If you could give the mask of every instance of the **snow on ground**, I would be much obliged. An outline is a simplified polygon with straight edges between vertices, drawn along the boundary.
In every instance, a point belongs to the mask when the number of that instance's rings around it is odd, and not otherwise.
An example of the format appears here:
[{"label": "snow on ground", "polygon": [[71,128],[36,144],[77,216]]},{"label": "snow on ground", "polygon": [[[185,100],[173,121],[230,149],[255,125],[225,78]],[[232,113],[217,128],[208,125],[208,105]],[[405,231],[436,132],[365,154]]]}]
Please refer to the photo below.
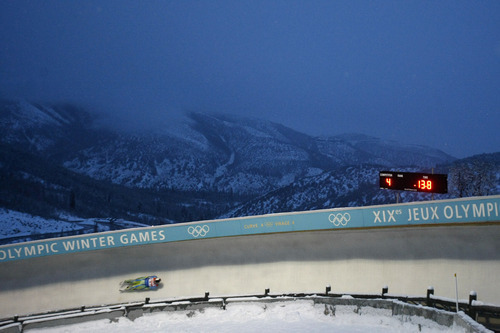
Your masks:
[{"label": "snow on ground", "polygon": [[28,236],[34,234],[54,233],[82,229],[83,227],[70,222],[60,221],[50,219],[46,219],[41,217],[15,211],[0,208],[0,239],[18,236]]},{"label": "snow on ground", "polygon": [[362,307],[358,312],[356,306],[336,306],[334,315],[329,307],[322,304],[315,304],[307,300],[299,300],[292,302],[260,303],[256,302],[240,303],[228,303],[226,310],[215,308],[209,308],[193,311],[158,312],[151,314],[147,314],[132,321],[124,317],[115,322],[107,320],[101,320],[65,326],[29,330],[29,332],[47,332],[56,333],[69,332],[73,333],[84,332],[128,333],[135,332],[236,332],[240,333],[253,332],[339,332],[347,333],[364,332],[378,333],[405,332],[466,332],[462,328],[454,326],[450,327],[442,326],[430,320],[420,317],[391,317],[391,310],[368,307]]},{"label": "snow on ground", "polygon": [[57,237],[70,234],[100,232],[112,230],[111,222],[114,229],[122,229],[148,226],[143,224],[120,219],[114,220],[107,218],[92,218],[86,219],[65,214],[60,214],[59,219],[49,219],[16,211],[0,208],[0,245],[4,239],[4,243],[12,243],[18,241],[26,241],[43,238],[42,235],[48,234],[49,237]]}]

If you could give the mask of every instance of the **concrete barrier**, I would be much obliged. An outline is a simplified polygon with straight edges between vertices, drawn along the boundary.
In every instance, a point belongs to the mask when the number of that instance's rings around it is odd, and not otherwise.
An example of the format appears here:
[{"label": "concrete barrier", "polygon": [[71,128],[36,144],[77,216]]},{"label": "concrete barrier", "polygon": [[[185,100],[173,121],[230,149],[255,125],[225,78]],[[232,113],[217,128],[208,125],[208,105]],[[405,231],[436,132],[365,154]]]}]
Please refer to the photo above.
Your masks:
[{"label": "concrete barrier", "polygon": [[87,310],[79,312],[48,315],[29,318],[20,318],[18,323],[0,326],[0,332],[4,333],[16,332],[36,328],[48,328],[81,323],[93,320],[107,319],[111,321],[117,321],[121,316],[133,320],[146,314],[168,311],[188,311],[192,312],[201,311],[208,307],[217,308],[223,311],[235,305],[243,303],[258,303],[263,304],[277,302],[281,303],[286,302],[303,301],[310,302],[311,306],[324,305],[323,315],[328,316],[340,317],[344,315],[355,314],[359,316],[395,317],[404,323],[421,326],[433,326],[433,322],[445,327],[473,333],[490,332],[483,326],[475,322],[462,312],[458,313],[449,312],[405,303],[395,300],[373,299],[357,299],[349,296],[340,298],[332,297],[310,296],[306,297],[282,297],[276,298],[268,297],[260,298],[250,297],[222,298],[204,301],[173,303],[156,303],[126,304],[104,309]]}]

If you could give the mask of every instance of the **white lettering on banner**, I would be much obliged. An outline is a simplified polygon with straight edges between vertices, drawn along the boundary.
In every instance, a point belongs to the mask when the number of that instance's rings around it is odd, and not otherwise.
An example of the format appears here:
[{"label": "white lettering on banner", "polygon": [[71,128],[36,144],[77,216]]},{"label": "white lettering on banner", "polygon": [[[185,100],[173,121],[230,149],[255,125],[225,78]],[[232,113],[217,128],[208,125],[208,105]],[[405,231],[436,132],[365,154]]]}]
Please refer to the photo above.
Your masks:
[{"label": "white lettering on banner", "polygon": [[64,242],[63,243],[63,244],[65,251],[73,251],[75,248],[75,241],[66,241]]},{"label": "white lettering on banner", "polygon": [[[85,238],[79,238],[60,241],[62,242],[41,243],[2,250],[0,250],[0,261],[11,259],[16,259],[55,254],[63,252],[70,252],[99,249],[112,246],[116,246],[114,235],[108,235],[104,236]],[[125,245],[129,244],[162,241],[166,240],[164,230],[145,231],[144,232],[132,233],[128,237],[127,234],[122,234],[119,240],[121,245]],[[62,248],[57,247],[62,243]]]},{"label": "white lettering on banner", "polygon": [[57,243],[53,242],[54,243],[47,243],[39,244],[28,246],[24,246],[16,248],[4,250],[0,250],[0,261],[8,259],[17,259],[25,257],[38,256],[54,254],[60,252],[57,248]]},{"label": "white lettering on banner", "polygon": [[[488,217],[499,216],[498,204],[496,203],[486,202],[488,203],[472,204],[463,204],[447,205],[443,207],[441,216],[448,220],[453,219],[461,219],[484,218]],[[440,214],[438,214],[438,207],[416,207],[408,209],[408,222],[417,221],[440,220]]]},{"label": "white lettering on banner", "polygon": [[130,243],[137,243],[138,241],[138,240],[135,234],[133,232],[130,236]]},{"label": "white lettering on banner", "polygon": [[103,236],[97,237],[78,239],[74,240],[63,241],[63,246],[65,251],[70,251],[81,250],[101,248],[115,245],[113,236]]},{"label": "white lettering on banner", "polygon": [[373,211],[374,217],[374,223],[391,222],[397,222],[395,216],[396,215],[401,215],[402,213],[401,209],[396,209],[398,210],[391,210]]},{"label": "white lettering on banner", "polygon": [[488,216],[490,216],[490,214],[493,210],[494,208],[495,210],[495,215],[498,216],[498,206],[495,202],[495,204],[491,203],[487,203]]},{"label": "white lettering on banner", "polygon": [[468,218],[469,205],[463,206],[465,205],[461,205],[462,208],[464,212],[466,218]]},{"label": "white lettering on banner", "polygon": [[148,233],[140,233],[139,236],[139,240],[142,242],[149,242],[150,240],[150,234]]},{"label": "white lettering on banner", "polygon": [[437,213],[437,211],[438,207],[430,207],[432,214],[431,220],[432,219],[436,218],[434,219],[438,220],[439,218],[439,217]]},{"label": "white lettering on banner", "polygon": [[451,206],[445,206],[444,211],[444,215],[446,218],[447,219],[451,219],[453,216],[453,210]]},{"label": "white lettering on banner", "polygon": [[164,241],[166,238],[163,230],[158,231],[154,230],[154,231],[139,232],[139,237],[137,237],[136,233],[131,233],[129,237],[127,234],[122,234],[120,237],[120,243],[123,245],[133,244],[140,243],[146,243],[151,241],[155,242],[160,241]]},{"label": "white lettering on banner", "polygon": [[22,251],[22,249],[20,248],[18,249],[14,249],[18,257],[19,255],[20,257],[20,255]]},{"label": "white lettering on banner", "polygon": [[474,203],[472,205],[472,211],[470,208],[471,204],[463,205],[465,204],[457,205],[448,205],[444,207],[443,212],[446,219],[452,219],[470,218],[469,211],[473,212],[472,213],[472,218],[483,218],[495,216],[498,217],[499,213],[498,204],[496,203],[487,202],[486,204],[482,203],[478,204]]},{"label": "white lettering on banner", "polygon": [[479,209],[477,206],[478,205],[473,204],[473,216],[476,217],[480,216],[484,216],[484,205],[482,204],[479,205]]},{"label": "white lettering on banner", "polygon": [[10,249],[6,250],[8,251],[0,250],[0,260],[4,260],[8,258],[11,259],[12,259],[16,257],[11,257],[11,253]]},{"label": "white lettering on banner", "polygon": [[437,207],[419,207],[421,208],[414,207],[416,208],[408,209],[408,216],[409,214],[408,222],[414,221],[418,221],[422,220],[424,221],[436,219],[436,220],[440,218],[439,217],[437,213]]},{"label": "white lettering on banner", "polygon": [[15,259],[16,257],[12,255],[11,250],[11,249],[6,250],[8,251],[0,250],[0,260],[4,260],[8,258],[9,259]]},{"label": "white lettering on banner", "polygon": [[35,248],[36,247],[32,246],[30,247],[25,247],[25,256],[29,257],[30,256],[34,256],[36,255]]},{"label": "white lettering on banner", "polygon": [[122,234],[120,237],[120,243],[123,244],[128,244],[128,239],[126,234]]}]

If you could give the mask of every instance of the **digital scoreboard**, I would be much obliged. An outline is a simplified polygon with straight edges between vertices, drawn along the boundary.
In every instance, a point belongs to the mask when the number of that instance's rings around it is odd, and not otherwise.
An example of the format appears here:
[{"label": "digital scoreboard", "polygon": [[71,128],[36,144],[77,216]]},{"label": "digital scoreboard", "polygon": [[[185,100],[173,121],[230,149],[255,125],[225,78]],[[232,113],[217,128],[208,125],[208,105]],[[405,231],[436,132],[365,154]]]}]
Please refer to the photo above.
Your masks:
[{"label": "digital scoreboard", "polygon": [[437,174],[415,173],[391,171],[382,171],[379,173],[380,189],[386,189],[399,190],[423,192],[434,193],[448,193],[447,174]]}]

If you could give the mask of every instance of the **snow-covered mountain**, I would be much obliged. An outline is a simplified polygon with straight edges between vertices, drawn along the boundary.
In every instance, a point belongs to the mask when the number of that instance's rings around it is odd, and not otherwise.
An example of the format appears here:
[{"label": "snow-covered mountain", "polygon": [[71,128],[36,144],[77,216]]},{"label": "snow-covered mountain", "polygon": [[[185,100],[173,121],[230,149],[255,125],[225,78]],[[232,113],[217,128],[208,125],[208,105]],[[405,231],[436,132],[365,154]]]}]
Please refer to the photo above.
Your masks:
[{"label": "snow-covered mountain", "polygon": [[21,150],[47,155],[59,154],[69,149],[79,149],[79,145],[90,141],[88,135],[90,129],[92,125],[92,116],[88,113],[71,105],[63,105],[51,106],[38,104],[34,104],[24,101],[15,101],[0,100],[0,129],[2,134],[0,138],[0,143],[8,145],[14,146]]},{"label": "snow-covered mountain", "polygon": [[364,137],[364,141],[339,138],[315,138],[274,123],[232,116],[191,113],[179,127],[185,134],[181,136],[175,133],[169,133],[133,135],[119,134],[106,136],[96,144],[66,156],[64,166],[71,170],[99,179],[107,180],[132,187],[151,188],[168,188],[189,191],[213,191],[246,194],[258,194],[286,186],[303,177],[318,174],[342,166],[358,163],[375,163],[385,166],[408,164],[429,167],[454,159],[434,149],[398,145],[392,142],[387,143],[375,138]]},{"label": "snow-covered mountain", "polygon": [[[352,166],[343,167],[313,176],[303,178],[293,183],[255,198],[225,213],[222,217],[232,217],[256,215],[281,212],[313,210],[340,207],[361,206],[394,203],[398,200],[402,202],[427,200],[431,197],[428,193],[405,192],[397,192],[400,198],[396,200],[396,192],[379,189],[379,178],[380,165],[361,164]],[[448,194],[436,194],[435,199],[448,198]],[[404,170],[410,172],[415,171],[415,168],[405,168]]]},{"label": "snow-covered mountain", "polygon": [[[289,210],[324,208],[341,205],[360,205],[391,201],[393,194],[381,194],[376,183],[378,170],[396,168],[412,168],[416,171],[427,172],[439,165],[448,164],[456,159],[443,152],[429,147],[402,144],[358,134],[347,134],[328,137],[313,137],[272,122],[233,115],[187,113],[183,119],[163,130],[137,132],[132,133],[95,126],[96,118],[83,110],[69,105],[50,106],[30,103],[25,101],[0,101],[0,143],[3,157],[0,161],[0,171],[10,173],[20,183],[25,182],[68,199],[59,199],[74,204],[76,194],[86,193],[88,207],[94,207],[92,189],[110,205],[118,201],[116,192],[126,193],[137,202],[135,217],[147,208],[147,214],[153,216],[161,211],[163,218],[173,221],[216,217],[222,214],[255,214]],[[138,199],[129,191],[146,191],[149,195],[137,195]],[[0,203],[7,206],[16,200],[11,198]],[[106,214],[121,210],[111,206]],[[165,207],[165,200],[176,205]],[[269,204],[269,200],[280,201],[274,205]],[[204,207],[203,213],[199,212],[200,207]],[[22,164],[24,168],[15,167]],[[63,178],[72,180],[64,182]]]}]

